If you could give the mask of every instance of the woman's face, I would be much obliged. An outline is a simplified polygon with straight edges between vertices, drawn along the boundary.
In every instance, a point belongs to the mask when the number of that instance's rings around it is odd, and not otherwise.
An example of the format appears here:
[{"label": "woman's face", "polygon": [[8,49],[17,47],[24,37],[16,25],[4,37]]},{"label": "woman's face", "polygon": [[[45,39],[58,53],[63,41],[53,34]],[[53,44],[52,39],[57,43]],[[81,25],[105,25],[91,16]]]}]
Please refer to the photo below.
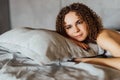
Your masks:
[{"label": "woman's face", "polygon": [[71,12],[73,11],[69,12],[69,13],[65,15],[65,20],[64,18],[65,26],[64,24],[65,28],[64,26],[66,32],[68,36],[78,41],[83,41],[87,38],[88,34],[88,28],[86,22],[84,21],[83,20],[80,16],[77,16],[76,12]]}]

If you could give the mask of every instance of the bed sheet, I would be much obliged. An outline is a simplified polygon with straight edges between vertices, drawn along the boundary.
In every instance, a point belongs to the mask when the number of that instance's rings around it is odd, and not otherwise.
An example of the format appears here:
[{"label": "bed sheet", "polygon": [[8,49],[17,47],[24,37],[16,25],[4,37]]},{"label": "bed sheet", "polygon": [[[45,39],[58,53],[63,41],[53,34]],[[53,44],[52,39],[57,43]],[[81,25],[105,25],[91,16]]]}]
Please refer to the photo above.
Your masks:
[{"label": "bed sheet", "polygon": [[120,71],[107,67],[95,65],[84,63],[82,63],[76,64],[72,62],[60,61],[55,61],[42,65],[41,65],[37,63],[32,59],[21,54],[21,52],[17,52],[11,51],[8,49],[1,46],[0,47],[0,80],[120,80]]}]

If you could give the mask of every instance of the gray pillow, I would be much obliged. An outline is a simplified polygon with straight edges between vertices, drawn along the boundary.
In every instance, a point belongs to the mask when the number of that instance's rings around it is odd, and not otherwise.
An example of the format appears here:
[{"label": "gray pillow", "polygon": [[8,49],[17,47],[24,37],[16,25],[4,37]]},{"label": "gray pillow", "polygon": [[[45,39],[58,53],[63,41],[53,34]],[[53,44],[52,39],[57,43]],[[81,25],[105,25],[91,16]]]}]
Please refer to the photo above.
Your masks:
[{"label": "gray pillow", "polygon": [[0,36],[0,45],[5,47],[13,51],[18,51],[22,53],[22,54],[31,58],[37,61],[38,62],[45,63],[43,64],[50,62],[50,61],[59,60],[57,59],[62,60],[67,58],[78,57],[89,56],[93,56],[97,54],[91,49],[88,51],[86,51],[75,44],[66,38],[60,35],[56,32],[51,30],[43,29],[36,29],[25,27],[21,27],[23,28],[16,28],[9,31],[8,31]]}]

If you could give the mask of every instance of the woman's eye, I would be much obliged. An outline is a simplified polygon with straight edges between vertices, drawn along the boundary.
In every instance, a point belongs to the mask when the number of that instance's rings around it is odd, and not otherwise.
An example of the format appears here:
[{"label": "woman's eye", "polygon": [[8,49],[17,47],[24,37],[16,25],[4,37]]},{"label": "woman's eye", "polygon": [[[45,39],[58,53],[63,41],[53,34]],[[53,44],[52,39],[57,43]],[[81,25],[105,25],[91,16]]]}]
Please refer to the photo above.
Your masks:
[{"label": "woman's eye", "polygon": [[65,29],[69,29],[73,26],[66,26]]},{"label": "woman's eye", "polygon": [[77,24],[82,24],[83,22],[84,21],[79,21],[81,20],[77,21]]}]

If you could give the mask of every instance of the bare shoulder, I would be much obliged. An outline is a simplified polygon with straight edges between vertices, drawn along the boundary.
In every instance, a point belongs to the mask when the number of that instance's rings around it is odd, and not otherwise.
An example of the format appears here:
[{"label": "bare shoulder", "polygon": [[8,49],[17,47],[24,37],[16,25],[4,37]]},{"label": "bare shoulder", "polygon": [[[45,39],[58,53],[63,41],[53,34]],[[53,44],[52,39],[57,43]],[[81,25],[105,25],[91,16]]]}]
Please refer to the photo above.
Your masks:
[{"label": "bare shoulder", "polygon": [[[113,53],[113,54],[116,53],[115,55],[117,54],[118,55],[117,53],[119,53],[117,52],[120,49],[120,33],[118,33],[117,31],[114,31],[114,30],[108,30],[108,29],[105,29],[101,31],[101,33],[98,36],[96,41],[98,43],[98,45],[100,45],[103,49],[110,51],[111,53]],[[120,55],[120,54],[119,55]]]},{"label": "bare shoulder", "polygon": [[98,41],[102,39],[103,40],[109,38],[115,39],[119,39],[120,42],[120,33],[114,30],[104,29],[100,32],[100,33],[97,38],[97,42]]},{"label": "bare shoulder", "polygon": [[103,30],[99,33],[97,37],[96,42],[102,47],[104,42],[105,42],[107,37],[110,37],[109,32],[110,34],[110,31],[105,29]]}]

